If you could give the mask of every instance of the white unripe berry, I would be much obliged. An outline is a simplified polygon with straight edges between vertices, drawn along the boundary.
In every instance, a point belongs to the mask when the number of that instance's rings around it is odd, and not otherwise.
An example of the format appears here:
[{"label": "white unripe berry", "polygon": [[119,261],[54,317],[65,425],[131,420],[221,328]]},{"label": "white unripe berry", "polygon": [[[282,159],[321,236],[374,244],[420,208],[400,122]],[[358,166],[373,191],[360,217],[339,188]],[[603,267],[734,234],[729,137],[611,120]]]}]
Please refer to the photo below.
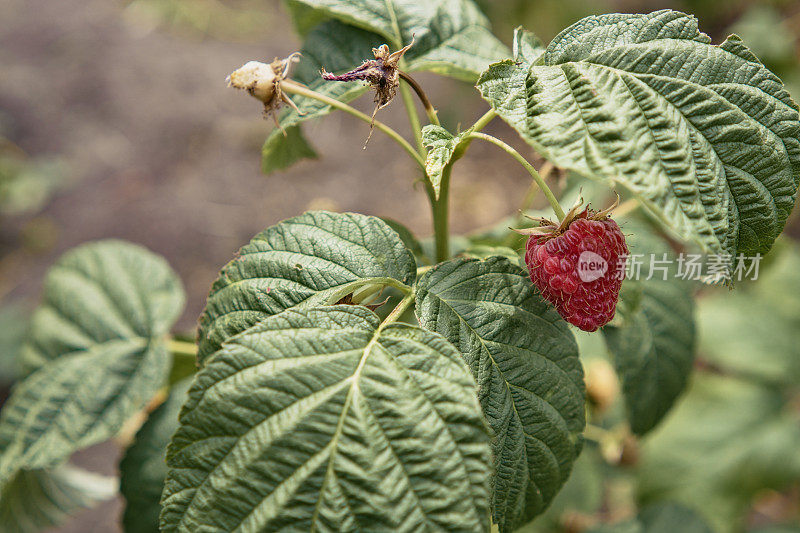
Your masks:
[{"label": "white unripe berry", "polygon": [[230,75],[228,79],[229,86],[239,89],[246,90],[253,96],[268,106],[271,106],[276,94],[276,83],[282,79],[280,75],[276,73],[272,65],[256,61],[249,61]]}]

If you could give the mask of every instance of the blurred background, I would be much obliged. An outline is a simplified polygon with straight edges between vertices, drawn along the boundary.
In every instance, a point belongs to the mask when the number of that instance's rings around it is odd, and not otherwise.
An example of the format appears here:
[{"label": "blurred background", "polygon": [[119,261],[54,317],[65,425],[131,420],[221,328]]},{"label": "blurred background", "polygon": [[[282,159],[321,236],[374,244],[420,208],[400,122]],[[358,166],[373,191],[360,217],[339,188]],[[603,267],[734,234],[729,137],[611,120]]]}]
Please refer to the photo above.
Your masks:
[{"label": "blurred background", "polygon": [[[61,252],[85,241],[111,237],[137,242],[166,257],[182,278],[189,302],[177,328],[191,336],[215,274],[255,232],[307,209],[351,210],[394,218],[422,237],[431,233],[427,203],[412,163],[389,141],[377,134],[362,151],[368,128],[346,115],[333,114],[304,128],[321,156],[267,177],[260,173],[260,147],[273,124],[262,119],[258,102],[226,88],[225,76],[246,61],[284,57],[301,46],[280,0],[3,0],[0,4],[0,398],[4,399],[15,378],[15,353],[24,336],[28,313],[38,300],[43,273]],[[703,509],[703,521],[714,531],[800,531],[800,255],[791,237],[800,237],[800,223],[795,216],[766,268],[765,280],[729,295],[726,290],[705,290],[699,302],[700,358],[689,390],[667,421],[642,442],[631,442],[612,433],[593,436],[567,488],[535,530],[584,531],[631,517],[638,504],[665,499]],[[499,37],[509,45],[513,28],[522,24],[546,41],[583,16],[608,12],[646,12],[669,7],[693,14],[716,42],[737,32],[765,63],[783,78],[794,98],[800,97],[800,0],[479,0]],[[452,228],[459,233],[481,231],[515,212],[530,183],[527,173],[489,145],[477,144],[459,164],[452,188]],[[459,119],[471,122],[487,109],[470,85],[419,74],[445,125],[455,129]],[[588,379],[594,379],[601,408],[614,412],[616,384],[596,337],[584,337]],[[83,512],[57,532],[116,531],[122,502],[118,499]],[[114,442],[82,452],[76,462],[98,472],[113,475],[120,451]],[[381,111],[381,119],[408,133],[404,111],[397,105]],[[487,129],[536,159],[499,119]],[[371,113],[371,97],[363,97],[355,106]]]}]

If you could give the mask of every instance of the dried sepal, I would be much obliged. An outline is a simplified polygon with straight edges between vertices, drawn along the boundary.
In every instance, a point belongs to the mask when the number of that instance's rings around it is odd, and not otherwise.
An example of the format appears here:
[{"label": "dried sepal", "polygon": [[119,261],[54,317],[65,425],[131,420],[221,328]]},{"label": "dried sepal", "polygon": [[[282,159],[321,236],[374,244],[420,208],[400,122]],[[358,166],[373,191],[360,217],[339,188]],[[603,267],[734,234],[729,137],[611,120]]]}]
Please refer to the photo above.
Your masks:
[{"label": "dried sepal", "polygon": [[536,217],[523,214],[524,217],[538,223],[539,227],[525,228],[508,228],[521,235],[529,236],[533,235],[541,237],[542,242],[563,234],[574,220],[581,218],[598,221],[611,217],[611,213],[619,204],[620,197],[617,193],[615,202],[610,206],[599,211],[595,211],[583,206],[583,199],[581,196],[566,214],[561,222],[557,222],[543,217]]},{"label": "dried sepal", "polygon": [[298,113],[303,114],[289,96],[282,91],[281,82],[288,78],[291,67],[298,59],[300,54],[296,52],[284,59],[275,58],[270,64],[254,61],[249,61],[235,71],[227,78],[228,86],[247,91],[252,96],[264,104],[264,117],[272,116],[276,126],[286,133],[278,122],[276,113],[283,103],[288,105]]},{"label": "dried sepal", "polygon": [[593,214],[592,219],[595,220],[601,220],[610,217],[613,211],[619,206],[620,202],[620,196],[615,191],[616,198],[614,202],[608,207]]}]

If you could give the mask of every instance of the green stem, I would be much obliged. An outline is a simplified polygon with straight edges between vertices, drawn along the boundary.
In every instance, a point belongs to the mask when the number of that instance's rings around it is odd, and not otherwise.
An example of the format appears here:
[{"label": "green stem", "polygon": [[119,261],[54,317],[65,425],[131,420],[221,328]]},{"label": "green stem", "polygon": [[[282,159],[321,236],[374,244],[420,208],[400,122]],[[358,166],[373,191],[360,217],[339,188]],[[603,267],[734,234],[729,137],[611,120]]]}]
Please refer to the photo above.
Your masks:
[{"label": "green stem", "polygon": [[384,0],[384,4],[388,13],[389,13],[393,31],[394,31],[393,45],[396,50],[398,50],[403,47],[402,34],[392,0]]},{"label": "green stem", "polygon": [[357,290],[352,293],[352,302],[355,304],[361,304],[371,298],[375,295],[381,292],[386,286],[382,286],[368,285]]},{"label": "green stem", "polygon": [[529,210],[533,203],[537,195],[539,189],[536,181],[531,181],[530,185],[524,196],[523,200],[520,205],[519,214],[520,212],[519,218],[522,218],[525,212]]},{"label": "green stem", "polygon": [[385,326],[398,320],[402,315],[415,300],[415,291],[412,291],[405,296],[392,311],[383,321],[378,328],[382,330]]},{"label": "green stem", "polygon": [[421,126],[420,120],[415,106],[413,97],[407,84],[401,82],[400,87],[400,92],[408,117],[409,122],[419,151],[424,157],[427,152],[422,139]]},{"label": "green stem", "polygon": [[369,283],[353,291],[352,296],[352,301],[355,303],[361,303],[370,297],[382,291],[387,287],[392,287],[406,294],[410,293],[412,291],[412,287],[391,278],[381,278],[375,280],[375,283]]},{"label": "green stem", "polygon": [[436,110],[428,98],[427,95],[419,84],[408,74],[400,70],[399,74],[402,79],[413,89],[422,103],[430,123],[439,126],[440,124]]},{"label": "green stem", "polygon": [[438,199],[433,198],[432,203],[432,210],[436,255],[436,262],[442,262],[449,258],[449,185],[452,171],[453,161],[443,168],[443,170]]},{"label": "green stem", "polygon": [[[521,204],[519,209],[521,218],[524,218],[523,214],[531,208],[538,192],[538,186],[536,181],[532,181]],[[546,161],[539,170],[539,174],[545,182],[553,168],[552,164]]]},{"label": "green stem", "polygon": [[187,356],[196,357],[197,351],[197,347],[195,343],[185,341],[177,340],[173,338],[168,341],[168,350],[174,354],[179,355]]},{"label": "green stem", "polygon": [[495,118],[497,114],[493,109],[489,109],[486,113],[477,120],[470,129],[473,132],[479,132]]},{"label": "green stem", "polygon": [[383,132],[391,138],[409,154],[423,171],[425,170],[425,160],[412,146],[409,142],[393,129],[385,124],[377,120],[373,121],[371,117],[342,102],[297,84],[289,80],[284,80],[281,84],[281,89],[288,94],[295,94],[319,101],[339,110],[343,111],[369,124],[373,124],[375,128]]},{"label": "green stem", "polygon": [[528,172],[545,195],[553,210],[560,221],[564,219],[565,214],[555,196],[535,168],[520,154],[512,147],[501,140],[489,135],[477,132],[472,132],[469,137],[485,140],[499,147],[505,151],[520,163]]},{"label": "green stem", "polygon": [[437,199],[432,187],[428,182],[427,192],[431,202],[433,219],[436,254],[437,263],[449,259],[449,186],[451,178],[453,165],[463,156],[474,138],[483,135],[477,132],[487,125],[497,114],[492,110],[488,110],[469,130],[471,133],[463,138],[455,148],[453,154],[448,163],[443,169],[439,195]]},{"label": "green stem", "polygon": [[[449,255],[448,214],[448,200],[450,169],[452,165],[448,165],[443,171],[442,180],[438,199],[426,171],[423,167],[425,190],[431,205],[433,221],[437,263],[447,259]],[[405,83],[401,83],[400,89],[402,98],[407,111],[411,127],[414,132],[419,151],[423,157],[427,157],[427,150],[423,143],[420,122],[413,99],[408,87],[412,85],[425,106],[428,117],[431,122],[438,125],[439,121],[435,111],[421,88],[408,75],[402,75]]]}]

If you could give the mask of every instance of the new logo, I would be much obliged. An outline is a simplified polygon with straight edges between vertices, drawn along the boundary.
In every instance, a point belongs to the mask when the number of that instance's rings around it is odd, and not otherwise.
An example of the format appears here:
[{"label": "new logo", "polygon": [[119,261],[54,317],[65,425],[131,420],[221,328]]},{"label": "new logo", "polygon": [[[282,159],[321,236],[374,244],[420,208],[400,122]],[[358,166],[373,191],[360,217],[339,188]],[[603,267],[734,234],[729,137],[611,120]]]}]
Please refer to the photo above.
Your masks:
[{"label": "new logo", "polygon": [[608,271],[608,266],[607,262],[603,257],[596,253],[591,251],[583,251],[578,258],[577,269],[579,277],[583,282],[587,283],[600,278]]}]

